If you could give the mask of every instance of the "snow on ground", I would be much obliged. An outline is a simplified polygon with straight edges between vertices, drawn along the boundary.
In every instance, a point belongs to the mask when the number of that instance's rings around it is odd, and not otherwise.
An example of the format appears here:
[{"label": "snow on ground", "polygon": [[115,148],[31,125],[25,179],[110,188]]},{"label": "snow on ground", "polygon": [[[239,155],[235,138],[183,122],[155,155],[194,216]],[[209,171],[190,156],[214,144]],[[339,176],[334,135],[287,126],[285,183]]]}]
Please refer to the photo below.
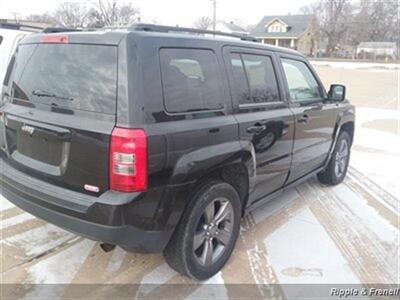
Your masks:
[{"label": "snow on ground", "polygon": [[345,69],[387,69],[396,70],[400,69],[400,64],[396,63],[378,63],[362,62],[340,61],[322,61],[310,60],[311,64],[315,66],[324,66],[336,69],[340,68]]},{"label": "snow on ground", "polygon": [[8,201],[3,197],[4,196],[0,194],[0,211],[6,210],[10,208],[14,207],[14,205]]},{"label": "snow on ground", "polygon": [[[41,254],[46,252],[51,249],[72,239],[75,238],[75,235],[64,230],[49,223],[48,223],[43,226],[38,227],[3,239],[0,241],[1,245],[5,245],[16,248],[24,250],[26,257],[34,257]],[[32,218],[34,218],[31,214]]]},{"label": "snow on ground", "polygon": [[89,240],[82,240],[67,249],[52,256],[33,265],[28,271],[29,277],[28,275],[26,283],[40,283],[57,284],[69,283],[73,280],[74,276],[90,252],[95,243]]},{"label": "snow on ground", "polygon": [[[27,213],[23,213],[13,217],[9,218],[0,221],[0,229],[2,229],[2,230],[8,227],[13,226],[18,224],[23,223],[29,220],[31,220],[35,218],[33,215]],[[12,203],[10,203],[6,206],[9,207],[9,208],[13,206]]]},{"label": "snow on ground", "polygon": [[[399,130],[400,118],[400,111],[386,109],[364,108],[358,108],[356,114],[356,124],[354,146],[351,159],[351,165],[373,181],[380,185],[398,199],[400,199],[400,134]],[[392,132],[388,132],[385,128],[390,128]],[[374,127],[374,123],[381,122]]]},{"label": "snow on ground", "polygon": [[[351,270],[344,258],[322,226],[309,209],[303,209],[296,217],[306,219],[307,221],[300,220],[293,218],[278,229],[264,240],[265,246],[269,255],[271,264],[281,272],[277,272],[279,283],[289,283],[295,284],[304,283],[312,284],[319,283],[333,284],[338,283],[359,283],[359,280]],[[299,231],[307,233],[303,235],[298,234]],[[330,258],[328,261],[326,257]],[[290,245],[296,245],[295,247]],[[315,250],[322,249],[319,251]]]}]

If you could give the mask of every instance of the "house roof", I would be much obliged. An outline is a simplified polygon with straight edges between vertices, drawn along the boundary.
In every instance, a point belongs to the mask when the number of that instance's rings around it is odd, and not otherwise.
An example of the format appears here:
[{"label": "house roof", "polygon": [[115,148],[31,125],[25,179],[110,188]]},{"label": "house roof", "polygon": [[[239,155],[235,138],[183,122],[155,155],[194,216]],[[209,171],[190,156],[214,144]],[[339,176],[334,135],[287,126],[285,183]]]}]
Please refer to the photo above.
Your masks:
[{"label": "house roof", "polygon": [[[284,15],[280,16],[276,15],[274,16],[264,16],[263,18],[256,26],[251,32],[251,35],[257,37],[298,37],[306,31],[310,24],[312,20],[313,16],[311,15]],[[276,19],[281,21],[289,26],[287,32],[268,32],[266,26],[270,23]]]},{"label": "house roof", "polygon": [[241,32],[246,33],[247,31],[243,28],[236,24],[235,24],[232,22],[219,21],[218,23],[222,24],[227,27],[227,28],[233,32]]}]

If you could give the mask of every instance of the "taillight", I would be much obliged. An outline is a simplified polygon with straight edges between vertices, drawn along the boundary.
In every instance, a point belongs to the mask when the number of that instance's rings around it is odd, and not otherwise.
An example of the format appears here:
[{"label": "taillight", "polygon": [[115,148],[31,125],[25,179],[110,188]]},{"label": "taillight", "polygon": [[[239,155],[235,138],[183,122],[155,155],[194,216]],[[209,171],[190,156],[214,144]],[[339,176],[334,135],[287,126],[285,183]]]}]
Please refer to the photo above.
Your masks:
[{"label": "taillight", "polygon": [[111,135],[109,164],[109,177],[110,189],[125,192],[131,192],[142,191],[147,188],[147,136],[143,129],[130,129],[115,127]]},{"label": "taillight", "polygon": [[43,35],[40,40],[41,43],[69,43],[69,40],[67,35],[59,35],[52,34],[48,35]]}]

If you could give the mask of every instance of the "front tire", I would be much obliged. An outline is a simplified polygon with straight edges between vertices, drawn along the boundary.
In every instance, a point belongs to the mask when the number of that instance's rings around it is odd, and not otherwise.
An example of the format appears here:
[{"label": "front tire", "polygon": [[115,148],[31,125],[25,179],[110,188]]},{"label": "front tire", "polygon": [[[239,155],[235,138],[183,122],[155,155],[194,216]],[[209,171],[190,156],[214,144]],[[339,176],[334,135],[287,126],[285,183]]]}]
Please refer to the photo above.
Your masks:
[{"label": "front tire", "polygon": [[212,181],[201,186],[193,196],[183,214],[182,218],[164,252],[165,258],[170,267],[183,274],[189,277],[201,280],[208,279],[218,272],[225,264],[228,260],[232,252],[238,236],[240,226],[241,208],[241,202],[238,193],[230,184],[220,181]]},{"label": "front tire", "polygon": [[349,163],[350,155],[351,142],[350,135],[346,131],[342,131],[339,135],[333,152],[327,167],[324,171],[320,172],[317,176],[319,181],[324,184],[332,185],[336,185],[342,182],[346,175]]}]

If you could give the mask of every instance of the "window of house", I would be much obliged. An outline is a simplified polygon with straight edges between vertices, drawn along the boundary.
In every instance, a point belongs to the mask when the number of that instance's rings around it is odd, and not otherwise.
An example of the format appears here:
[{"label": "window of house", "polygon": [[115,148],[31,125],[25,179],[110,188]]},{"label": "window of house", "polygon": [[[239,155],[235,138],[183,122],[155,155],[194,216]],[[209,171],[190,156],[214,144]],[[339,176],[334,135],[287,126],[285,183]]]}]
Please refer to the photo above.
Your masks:
[{"label": "window of house", "polygon": [[284,71],[287,81],[291,101],[295,102],[299,102],[307,100],[313,100],[318,99],[322,97],[318,83],[310,70],[307,65],[303,62],[297,60],[287,59],[282,59],[282,63]]},{"label": "window of house", "polygon": [[275,73],[271,59],[269,56],[265,56],[249,54],[241,54],[233,53],[231,56],[232,69],[234,82],[234,90],[239,103],[240,104],[266,103],[280,101],[277,83]]},{"label": "window of house", "polygon": [[210,50],[194,49],[175,49],[169,48],[160,50],[161,72],[165,107],[168,112],[187,112],[219,109],[223,108],[224,98],[221,84],[219,67],[214,52]]},{"label": "window of house", "polygon": [[275,22],[271,24],[268,28],[268,32],[286,32],[286,26],[279,22]]}]

